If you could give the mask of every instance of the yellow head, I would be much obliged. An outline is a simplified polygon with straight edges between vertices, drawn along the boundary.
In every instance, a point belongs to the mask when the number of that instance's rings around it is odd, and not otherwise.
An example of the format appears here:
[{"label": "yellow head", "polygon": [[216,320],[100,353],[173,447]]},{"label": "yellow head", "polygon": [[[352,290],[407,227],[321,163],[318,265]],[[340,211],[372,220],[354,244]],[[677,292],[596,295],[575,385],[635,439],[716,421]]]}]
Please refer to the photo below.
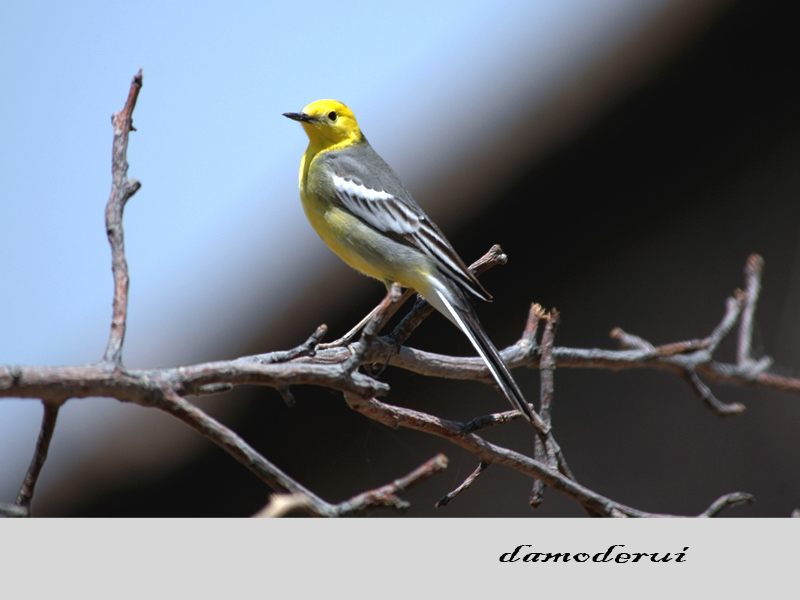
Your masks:
[{"label": "yellow head", "polygon": [[286,117],[301,122],[310,140],[312,146],[326,148],[343,143],[349,143],[361,141],[363,137],[353,112],[343,103],[333,100],[318,100],[306,106],[301,113],[283,113]]}]

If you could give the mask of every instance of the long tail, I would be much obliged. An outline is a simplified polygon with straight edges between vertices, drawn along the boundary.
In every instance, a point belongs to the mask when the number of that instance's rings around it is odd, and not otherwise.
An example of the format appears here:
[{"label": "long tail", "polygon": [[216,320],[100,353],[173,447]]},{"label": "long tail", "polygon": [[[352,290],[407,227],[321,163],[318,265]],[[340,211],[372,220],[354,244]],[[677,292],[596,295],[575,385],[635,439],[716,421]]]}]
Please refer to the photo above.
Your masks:
[{"label": "long tail", "polygon": [[485,332],[469,300],[462,293],[460,298],[456,299],[448,298],[450,294],[438,288],[433,290],[440,302],[431,303],[463,331],[483,359],[503,393],[509,401],[514,409],[519,410],[529,422],[534,423],[534,417],[528,404],[501,356]]}]

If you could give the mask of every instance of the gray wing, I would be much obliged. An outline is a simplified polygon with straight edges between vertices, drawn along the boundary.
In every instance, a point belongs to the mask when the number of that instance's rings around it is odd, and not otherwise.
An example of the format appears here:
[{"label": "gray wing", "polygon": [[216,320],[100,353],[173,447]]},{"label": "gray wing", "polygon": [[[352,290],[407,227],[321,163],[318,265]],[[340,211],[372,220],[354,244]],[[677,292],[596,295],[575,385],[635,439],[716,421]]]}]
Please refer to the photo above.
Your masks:
[{"label": "gray wing", "polygon": [[465,289],[480,298],[488,300],[492,297],[470,272],[439,228],[429,219],[391,168],[372,148],[367,142],[329,155],[326,161],[331,171],[334,190],[338,200],[351,212],[376,229],[400,241],[416,248],[434,260],[441,270]]}]

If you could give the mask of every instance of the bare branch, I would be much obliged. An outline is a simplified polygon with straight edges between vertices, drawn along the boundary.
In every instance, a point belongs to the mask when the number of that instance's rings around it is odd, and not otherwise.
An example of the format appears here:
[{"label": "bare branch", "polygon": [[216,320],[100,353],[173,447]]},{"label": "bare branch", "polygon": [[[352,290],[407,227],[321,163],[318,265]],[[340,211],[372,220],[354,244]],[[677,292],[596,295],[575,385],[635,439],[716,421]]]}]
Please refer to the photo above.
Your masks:
[{"label": "bare branch", "polygon": [[[688,378],[697,393],[711,408],[722,415],[739,414],[745,407],[736,404],[728,405],[710,399],[710,391],[697,377],[702,375],[710,380],[752,384],[791,392],[800,393],[800,379],[783,377],[764,372],[769,364],[769,358],[743,365],[717,362],[713,360],[713,353],[738,320],[743,308],[749,297],[747,293],[739,293],[727,300],[725,313],[720,323],[707,338],[667,344],[657,347],[639,337],[615,328],[610,335],[622,345],[623,350],[552,348],[556,368],[593,368],[614,370],[647,368],[671,371]],[[477,357],[453,357],[402,346],[399,351],[379,357],[380,349],[370,358],[374,360],[388,360],[390,365],[424,375],[443,378],[470,379],[491,383],[491,377],[482,360]],[[541,360],[541,348],[531,344],[530,333],[524,333],[522,338],[516,344],[500,351],[510,368],[522,367],[539,368]],[[538,322],[539,316],[529,314],[526,332],[531,322]]]},{"label": "bare branch", "polygon": [[338,366],[299,362],[265,364],[253,357],[245,357],[230,361],[219,361],[165,369],[129,369],[111,372],[97,365],[54,367],[0,366],[0,397],[39,398],[48,401],[59,401],[66,398],[108,397],[149,407],[167,388],[180,396],[206,394],[210,385],[265,385],[278,389],[301,384],[321,386],[364,396],[385,395],[389,389],[387,385],[360,373],[347,373]]},{"label": "bare branch", "polygon": [[44,403],[43,404],[43,414],[41,427],[34,454],[25,478],[17,496],[16,504],[30,511],[31,502],[33,497],[35,487],[42,468],[46,459],[61,403]]},{"label": "bare branch", "polygon": [[[555,361],[553,357],[553,348],[555,335],[559,321],[559,313],[554,310],[546,317],[546,324],[542,339],[542,349],[540,364],[540,407],[539,414],[549,428],[552,422],[551,417],[554,392],[554,381]],[[555,456],[549,454],[545,442],[540,438],[535,439],[534,459],[547,464],[551,468],[557,468],[557,461]],[[535,479],[529,501],[532,508],[538,507],[543,502],[544,485],[541,480]]]},{"label": "bare branch", "polygon": [[539,322],[546,314],[544,309],[537,303],[532,303],[530,308],[525,326],[519,344],[529,352],[536,346],[536,338]]},{"label": "bare branch", "polygon": [[552,404],[554,393],[554,373],[556,366],[553,355],[554,339],[560,319],[559,313],[554,309],[547,317],[547,322],[542,340],[542,353],[539,367],[540,371],[540,416],[549,426],[551,423]]},{"label": "bare branch", "polygon": [[29,517],[31,513],[31,504],[36,484],[47,456],[50,443],[54,431],[59,409],[62,404],[53,402],[54,403],[43,403],[43,418],[33,457],[14,504],[0,503],[0,514],[10,517]]},{"label": "bare branch", "polygon": [[739,403],[726,404],[718,400],[714,395],[709,387],[702,381],[694,370],[686,372],[686,377],[699,397],[718,414],[722,416],[733,415],[739,414],[745,410],[745,406]]},{"label": "bare branch", "polygon": [[319,326],[311,336],[302,344],[288,351],[279,351],[257,355],[252,358],[265,364],[288,362],[301,357],[312,357],[314,356],[321,341],[327,332],[327,326],[323,324]]},{"label": "bare branch", "polygon": [[744,270],[745,278],[745,304],[741,320],[737,349],[737,362],[740,366],[752,363],[752,335],[754,323],[754,314],[760,291],[760,277],[763,270],[763,259],[754,253],[748,259]]},{"label": "bare branch", "polygon": [[298,492],[290,494],[276,494],[271,497],[269,503],[254,517],[281,517],[297,510],[303,510],[315,516],[328,517],[340,517],[362,515],[378,508],[391,508],[401,511],[407,510],[410,505],[396,496],[411,487],[422,482],[434,474],[447,468],[448,461],[446,455],[438,454],[407,475],[381,487],[360,494],[344,502],[334,505],[318,503],[308,496]]},{"label": "bare branch", "polygon": [[755,501],[755,498],[750,494],[739,492],[734,492],[723,496],[718,499],[702,513],[698,517],[715,517],[725,508],[745,503],[751,503]]},{"label": "bare branch", "polygon": [[[343,391],[351,404],[356,397],[374,402],[373,395],[386,393],[389,387],[355,371],[359,363],[382,358],[410,370],[442,376],[489,380],[481,359],[446,357],[404,347],[399,352],[374,334],[383,318],[379,310],[356,347],[319,350],[317,344],[326,330],[319,328],[305,343],[293,350],[171,369],[110,371],[95,365],[56,368],[0,366],[0,396],[31,397],[60,403],[69,397],[107,396],[171,412],[217,443],[272,486],[293,493],[307,491],[256,454],[236,436],[180,397],[189,394],[205,394],[243,384],[270,385],[290,400],[290,386],[301,383],[324,386]],[[800,392],[800,381],[711,361],[713,351],[733,327],[748,297],[746,292],[729,299],[724,318],[708,338],[657,346],[617,329],[613,335],[628,349],[619,351],[552,348],[552,332],[545,332],[542,348],[533,343],[542,309],[533,306],[521,341],[502,352],[512,365],[539,366],[543,374],[542,403],[548,419],[552,398],[551,368],[562,366],[600,368],[664,368],[684,375],[702,398],[720,413],[736,413],[744,407],[720,403],[698,376],[700,372],[712,379],[727,379]],[[547,452],[538,454],[539,462],[498,448],[499,455],[488,457],[478,454],[483,463],[517,461],[517,466],[552,487],[575,498],[592,514],[642,516],[650,514],[617,504],[575,484],[561,452],[551,435],[546,437]],[[473,439],[469,436],[481,428],[514,420],[513,410],[474,419],[466,424],[453,424],[446,437]],[[320,514],[332,510],[329,504],[315,497],[314,510]],[[389,411],[379,420],[397,426],[397,413]],[[390,292],[378,308],[387,309],[394,298]],[[422,421],[445,423],[429,415]],[[13,505],[4,509],[7,514],[15,512]]]},{"label": "bare branch", "polygon": [[352,408],[372,419],[394,428],[404,427],[432,434],[444,438],[476,455],[485,464],[502,464],[542,481],[549,487],[579,502],[590,514],[609,517],[629,516],[634,517],[672,516],[649,513],[629,507],[609,499],[583,486],[549,466],[513,450],[498,446],[474,434],[463,435],[463,423],[447,420],[414,410],[389,405],[374,399],[363,399],[345,393],[345,399]]},{"label": "bare branch", "polygon": [[359,494],[351,499],[336,506],[336,516],[346,516],[364,514],[370,510],[380,507],[388,507],[400,510],[406,510],[410,505],[399,499],[396,495],[425,480],[446,468],[448,463],[447,457],[443,454],[439,454],[434,457],[407,475],[379,488]]},{"label": "bare branch", "polygon": [[141,68],[133,79],[126,103],[122,110],[112,116],[112,124],[114,128],[114,138],[112,154],[112,187],[105,214],[107,233],[112,253],[112,271],[114,279],[114,296],[112,314],[112,320],[108,342],[102,362],[105,366],[116,369],[122,365],[122,348],[126,327],[129,280],[127,262],[125,257],[122,221],[124,207],[129,198],[139,189],[140,183],[136,180],[129,180],[127,176],[128,165],[127,158],[127,150],[129,133],[134,130],[132,123],[132,116],[143,80]]},{"label": "bare branch", "polygon": [[480,430],[485,428],[504,424],[521,418],[522,414],[516,410],[509,410],[501,412],[477,417],[464,424],[462,433],[466,435]]},{"label": "bare branch", "polygon": [[444,507],[457,496],[462,492],[469,488],[475,481],[485,470],[489,465],[489,463],[480,462],[475,471],[457,488],[444,496],[437,501],[435,505],[436,508]]}]

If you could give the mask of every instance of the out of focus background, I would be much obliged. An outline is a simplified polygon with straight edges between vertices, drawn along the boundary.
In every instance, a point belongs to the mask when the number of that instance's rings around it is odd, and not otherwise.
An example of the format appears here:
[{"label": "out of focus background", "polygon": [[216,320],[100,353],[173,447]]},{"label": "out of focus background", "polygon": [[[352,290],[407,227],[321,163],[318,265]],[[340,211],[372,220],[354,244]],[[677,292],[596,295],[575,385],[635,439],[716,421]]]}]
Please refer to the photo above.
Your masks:
[{"label": "out of focus background", "polygon": [[[293,347],[324,322],[338,338],[380,300],[384,288],[341,265],[304,220],[297,192],[297,169],[307,140],[300,126],[280,116],[319,98],[336,98],[351,105],[372,145],[390,163],[468,263],[499,242],[510,260],[482,278],[496,301],[478,308],[489,335],[502,348],[518,339],[531,301],[562,312],[558,346],[613,348],[608,332],[617,325],[656,344],[706,336],[715,326],[751,252],[766,260],[758,320],[757,353],[774,356],[779,374],[800,376],[800,128],[799,53],[791,2],[757,0],[549,0],[491,3],[470,1],[382,3],[344,1],[291,3],[3,2],[0,12],[0,364],[75,364],[101,359],[110,320],[112,281],[102,213],[110,188],[111,114],[124,104],[131,78],[141,66],[145,73],[128,154],[131,175],[143,184],[125,210],[125,231],[132,286],[124,363],[133,368],[177,365]],[[697,514],[724,492],[747,491],[758,501],[724,513],[732,517],[787,517],[800,503],[800,397],[772,390],[715,386],[719,399],[746,403],[745,414],[723,420],[703,406],[683,380],[663,372],[611,372],[559,369],[555,376],[554,431],[580,483],[643,511]],[[440,451],[450,457],[449,469],[407,493],[411,516],[581,516],[577,504],[549,490],[536,513],[526,506],[531,480],[496,465],[467,492],[442,510],[433,504],[477,467],[476,458],[430,436],[385,428],[352,412],[333,391],[300,387],[292,409],[272,389],[244,389],[200,403],[281,468],[327,500],[338,501],[393,480]],[[264,506],[270,490],[223,452],[166,415],[106,399],[70,401],[62,411],[33,505],[38,516],[246,516]],[[381,377],[392,385],[390,401],[459,420],[506,408],[505,400],[488,385],[426,378],[389,368]],[[42,410],[36,401],[1,399],[0,404],[0,502],[13,501],[33,450]],[[416,348],[471,355],[466,339],[436,314],[408,342]],[[519,422],[486,434],[491,440],[530,452],[530,429]],[[517,369],[517,380],[530,398],[538,397],[538,373]]]}]

